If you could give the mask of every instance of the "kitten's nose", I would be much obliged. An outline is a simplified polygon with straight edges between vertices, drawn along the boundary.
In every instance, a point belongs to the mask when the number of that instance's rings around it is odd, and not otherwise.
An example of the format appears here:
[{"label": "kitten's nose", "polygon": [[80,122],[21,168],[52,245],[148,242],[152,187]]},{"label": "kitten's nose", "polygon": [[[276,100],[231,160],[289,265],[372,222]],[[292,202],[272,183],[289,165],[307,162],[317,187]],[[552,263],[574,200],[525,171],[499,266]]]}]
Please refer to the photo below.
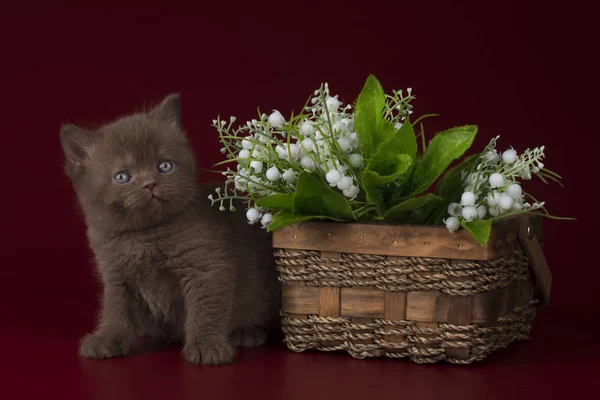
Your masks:
[{"label": "kitten's nose", "polygon": [[151,192],[152,192],[156,185],[156,183],[152,181],[150,181],[143,184],[143,188],[147,189]]}]

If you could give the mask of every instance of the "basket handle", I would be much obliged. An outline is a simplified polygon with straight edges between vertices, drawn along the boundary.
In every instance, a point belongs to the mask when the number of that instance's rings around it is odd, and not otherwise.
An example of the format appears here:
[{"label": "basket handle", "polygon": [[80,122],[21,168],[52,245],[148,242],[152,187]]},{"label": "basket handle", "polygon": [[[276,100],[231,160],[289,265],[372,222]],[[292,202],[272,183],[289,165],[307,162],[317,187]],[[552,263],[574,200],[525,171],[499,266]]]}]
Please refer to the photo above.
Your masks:
[{"label": "basket handle", "polygon": [[535,229],[531,222],[530,218],[526,216],[521,217],[519,232],[519,240],[524,251],[529,260],[532,269],[535,277],[535,295],[539,302],[538,307],[541,308],[548,304],[549,300],[552,280],[552,276],[547,263],[541,246],[536,234]]}]

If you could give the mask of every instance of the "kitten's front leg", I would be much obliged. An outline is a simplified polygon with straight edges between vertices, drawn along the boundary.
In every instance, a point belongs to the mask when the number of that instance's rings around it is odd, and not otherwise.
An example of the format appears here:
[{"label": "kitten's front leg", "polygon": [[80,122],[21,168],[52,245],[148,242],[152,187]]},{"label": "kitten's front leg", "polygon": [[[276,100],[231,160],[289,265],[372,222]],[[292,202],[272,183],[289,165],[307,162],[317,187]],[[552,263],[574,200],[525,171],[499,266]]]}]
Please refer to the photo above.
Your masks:
[{"label": "kitten's front leg", "polygon": [[233,301],[234,282],[226,277],[223,272],[227,267],[222,268],[212,265],[210,271],[201,271],[190,269],[186,269],[181,279],[181,288],[184,298],[186,315],[184,324],[185,340],[183,355],[188,362],[195,363],[201,363],[205,365],[216,365],[232,363],[234,356],[234,349],[228,339]]},{"label": "kitten's front leg", "polygon": [[103,294],[103,301],[99,324],[95,332],[87,335],[82,340],[80,346],[80,355],[86,358],[103,359],[127,355],[131,350],[136,338],[135,331],[132,321],[130,312],[132,308],[132,302],[131,295],[127,289],[123,284],[105,283]]}]

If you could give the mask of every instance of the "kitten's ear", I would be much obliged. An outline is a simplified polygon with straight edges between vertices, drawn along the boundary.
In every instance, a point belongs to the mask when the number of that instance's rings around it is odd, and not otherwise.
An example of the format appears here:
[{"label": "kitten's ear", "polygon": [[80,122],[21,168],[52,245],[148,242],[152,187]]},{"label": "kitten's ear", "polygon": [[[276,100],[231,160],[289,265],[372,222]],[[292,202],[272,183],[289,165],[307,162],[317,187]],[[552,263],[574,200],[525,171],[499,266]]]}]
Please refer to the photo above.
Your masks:
[{"label": "kitten's ear", "polygon": [[181,102],[179,93],[173,93],[166,96],[159,105],[149,112],[149,116],[154,119],[160,120],[167,123],[176,125],[178,129],[181,129],[182,123]]},{"label": "kitten's ear", "polygon": [[62,124],[60,131],[60,135],[62,147],[66,157],[72,163],[76,165],[81,165],[86,158],[94,140],[95,133],[70,124]]}]

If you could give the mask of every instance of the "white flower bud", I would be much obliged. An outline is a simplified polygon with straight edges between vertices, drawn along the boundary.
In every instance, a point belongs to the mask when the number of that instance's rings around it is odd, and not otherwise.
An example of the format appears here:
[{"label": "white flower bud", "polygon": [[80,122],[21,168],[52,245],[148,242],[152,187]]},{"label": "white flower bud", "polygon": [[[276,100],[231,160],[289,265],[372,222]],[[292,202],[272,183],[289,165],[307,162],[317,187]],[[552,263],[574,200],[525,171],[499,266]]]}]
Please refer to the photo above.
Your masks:
[{"label": "white flower bud", "polygon": [[495,207],[497,206],[500,199],[500,194],[499,196],[498,192],[494,191],[493,193],[488,194],[487,199],[486,199],[489,206],[491,207]]},{"label": "white flower bud", "polygon": [[453,202],[454,203],[450,203],[447,210],[450,215],[454,217],[458,217],[458,216],[462,215],[462,207],[460,204]]},{"label": "white flower bud", "polygon": [[394,125],[394,126],[396,130],[398,130],[402,127],[402,123],[399,123],[399,122]]},{"label": "white flower bud", "polygon": [[313,140],[309,138],[306,138],[301,142],[306,152],[312,152],[314,149],[314,144]]},{"label": "white flower bud", "polygon": [[349,136],[351,144],[353,148],[357,148],[358,146],[358,136],[356,132],[351,132]]},{"label": "white flower bud", "polygon": [[252,157],[256,159],[259,159],[265,156],[264,150],[263,149],[259,147],[255,147],[252,153]]},{"label": "white flower bud", "polygon": [[326,100],[326,105],[328,110],[333,111],[337,111],[341,103],[340,102],[336,97],[328,97]]},{"label": "white flower bud", "polygon": [[314,169],[315,165],[313,160],[308,156],[305,156],[301,158],[300,162],[301,166],[302,166],[307,169],[312,171]]},{"label": "white flower bud", "polygon": [[254,169],[254,170],[256,173],[260,173],[263,169],[263,162],[254,160],[256,161],[250,161],[250,168]]},{"label": "white flower bud", "polygon": [[498,173],[495,173],[490,176],[489,181],[491,188],[496,188],[504,186],[504,178],[502,174]]},{"label": "white flower bud", "polygon": [[254,144],[250,141],[246,139],[244,139],[241,144],[244,149],[250,149],[253,145]]},{"label": "white flower bud", "polygon": [[315,131],[315,129],[312,123],[308,121],[304,121],[301,125],[300,128],[300,132],[303,136],[307,136],[312,135]]},{"label": "white flower bud", "polygon": [[512,209],[516,211],[521,211],[523,209],[523,205],[518,201],[514,201]]},{"label": "white flower bud", "polygon": [[506,163],[508,164],[512,164],[516,162],[517,160],[517,153],[514,149],[510,149],[503,152],[502,156],[502,160]]},{"label": "white flower bud", "polygon": [[464,206],[462,212],[463,218],[468,222],[469,222],[476,218],[478,214],[476,208],[473,206]]},{"label": "white flower bud", "polygon": [[238,155],[238,158],[242,159],[246,159],[250,157],[250,151],[246,149],[244,149],[240,151]]},{"label": "white flower bud", "polygon": [[270,223],[272,222],[273,218],[273,214],[269,213],[265,213],[262,217],[261,219],[261,223],[263,228],[267,228]]},{"label": "white flower bud", "polygon": [[482,219],[486,216],[487,212],[487,208],[485,206],[481,205],[475,210],[477,210],[478,218]]},{"label": "white flower bud", "polygon": [[357,168],[361,168],[363,165],[363,161],[364,159],[362,155],[358,154],[354,153],[356,154],[350,154],[349,157],[349,161],[352,167]]},{"label": "white flower bud", "polygon": [[337,142],[341,149],[346,152],[350,151],[352,148],[351,144],[349,139],[342,137],[338,139]]},{"label": "white flower bud", "polygon": [[289,147],[289,152],[290,152],[293,159],[294,159],[298,158],[301,149],[299,145],[295,144],[290,144]]},{"label": "white flower bud", "polygon": [[253,224],[260,220],[261,216],[261,215],[260,211],[256,208],[249,208],[246,213],[246,217],[248,221],[249,224]]},{"label": "white flower bud", "polygon": [[275,148],[276,151],[280,158],[286,158],[287,154],[285,148],[279,145],[278,144]]},{"label": "white flower bud", "polygon": [[293,182],[295,180],[296,176],[294,170],[290,168],[283,173],[282,177],[288,184]]},{"label": "white flower bud", "polygon": [[461,199],[461,205],[466,206],[474,206],[476,199],[475,195],[473,192],[467,191],[462,194]]},{"label": "white flower bud", "polygon": [[492,207],[488,209],[489,213],[492,217],[495,217],[499,215],[499,212],[497,208],[496,207]]},{"label": "white flower bud", "polygon": [[340,179],[342,178],[342,174],[337,170],[335,169],[331,169],[326,175],[326,179],[330,186],[335,186]]},{"label": "white flower bud", "polygon": [[499,205],[502,209],[506,210],[510,210],[513,204],[513,198],[507,194],[505,193],[504,193],[500,195]]},{"label": "white flower bud", "polygon": [[281,113],[277,110],[273,110],[273,112],[269,115],[268,120],[269,125],[270,125],[275,128],[278,128],[282,126],[285,122],[285,120]]},{"label": "white flower bud", "polygon": [[359,189],[357,186],[353,185],[351,187],[345,190],[343,190],[343,195],[347,197],[352,199],[356,197],[359,191]]},{"label": "white flower bud", "polygon": [[345,176],[344,175],[337,183],[337,185],[338,189],[342,190],[346,190],[351,188],[353,181],[351,177]]},{"label": "white flower bud", "polygon": [[540,170],[544,168],[544,164],[542,162],[538,162],[537,165],[537,166]]},{"label": "white flower bud", "polygon": [[266,177],[269,181],[274,182],[280,179],[281,175],[280,172],[276,166],[273,166],[267,170],[266,173]]},{"label": "white flower bud", "polygon": [[460,228],[460,223],[459,219],[453,216],[454,217],[449,217],[448,219],[444,220],[446,227],[450,232],[454,232]]},{"label": "white flower bud", "polygon": [[514,199],[520,199],[522,196],[522,189],[520,185],[518,184],[512,184],[507,187],[507,191],[508,195]]},{"label": "white flower bud", "polygon": [[490,150],[484,154],[484,160],[489,163],[496,164],[500,159],[500,157],[496,150]]}]

